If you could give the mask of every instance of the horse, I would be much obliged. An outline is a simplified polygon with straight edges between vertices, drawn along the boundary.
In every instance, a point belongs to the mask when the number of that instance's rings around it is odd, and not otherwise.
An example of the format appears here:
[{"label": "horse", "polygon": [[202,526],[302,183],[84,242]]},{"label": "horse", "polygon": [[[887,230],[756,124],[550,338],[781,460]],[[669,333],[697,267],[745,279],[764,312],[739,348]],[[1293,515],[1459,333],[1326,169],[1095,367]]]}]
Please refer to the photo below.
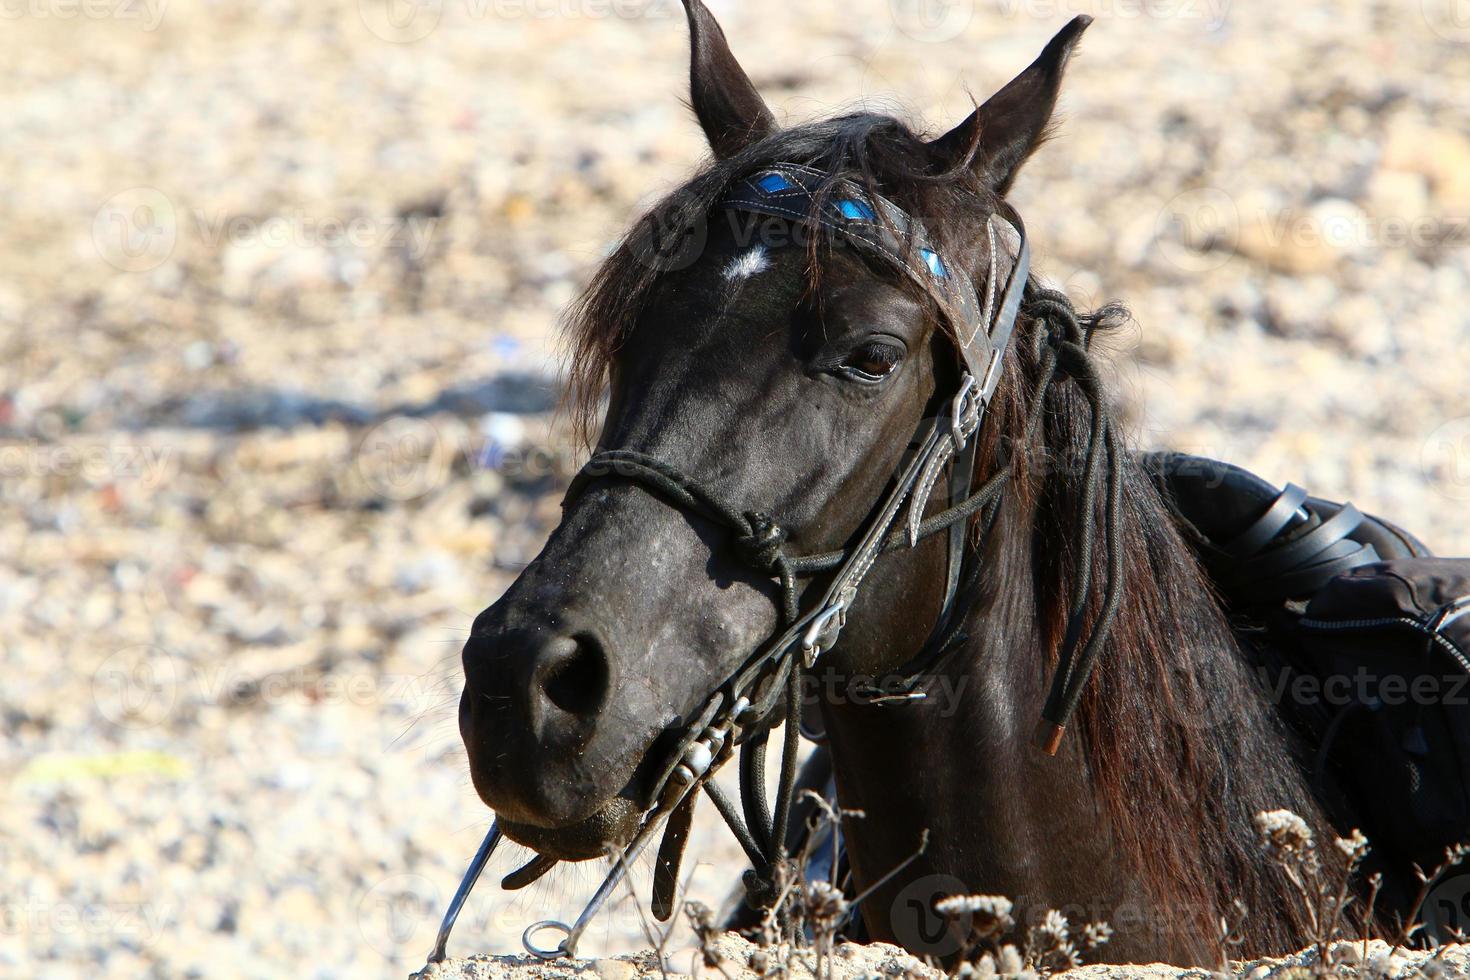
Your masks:
[{"label": "horse", "polygon": [[[854,551],[892,491],[929,420],[945,417],[961,377],[954,315],[912,276],[796,214],[741,223],[717,203],[755,173],[822,174],[816,194],[856,186],[921,224],[933,254],[971,283],[995,282],[994,228],[1023,164],[1047,139],[1065,68],[1091,18],[1074,18],[1035,60],[952,130],[932,138],[891,115],[861,112],[780,128],[701,0],[685,0],[691,37],[690,103],[713,154],[701,171],[634,226],[567,315],[572,401],[598,452],[647,462],[662,493],[606,469],[581,476],[545,546],[498,601],[477,616],[462,654],[465,679],[458,717],[474,787],[507,837],[537,852],[539,867],[594,858],[633,839],[708,697],[790,621],[782,604],[808,607],[834,578],[830,566],[797,582],[780,577],[778,557]],[[864,814],[842,826],[865,936],[929,953],[923,926],[934,897],[969,891],[1011,896],[1020,910],[1053,909],[1113,923],[1109,961],[1218,964],[1223,920],[1235,920],[1232,950],[1243,957],[1303,947],[1315,934],[1288,870],[1261,856],[1254,815],[1287,807],[1327,841],[1333,826],[1305,779],[1292,736],[1254,680],[1220,601],[1155,485],[1107,421],[1108,388],[1091,355],[1127,317],[1115,306],[1069,318],[1038,276],[1026,273],[1012,341],[1000,350],[965,486],[912,504],[926,520],[979,487],[996,489],[953,535],[928,534],[873,558],[861,591],[842,612],[842,637],[807,671],[842,807]],[[1095,672],[1073,698],[1076,724],[1049,726],[1044,752],[1033,731],[1058,668],[1076,673],[1068,652],[1095,635]],[[925,662],[926,688],[953,698],[863,696],[863,680],[905,673],[943,625],[945,649]],[[725,508],[691,505],[693,483],[716,488]],[[955,602],[952,554],[966,570]],[[1340,856],[1322,847],[1322,863],[1340,868]],[[736,549],[730,525],[748,523]]]}]

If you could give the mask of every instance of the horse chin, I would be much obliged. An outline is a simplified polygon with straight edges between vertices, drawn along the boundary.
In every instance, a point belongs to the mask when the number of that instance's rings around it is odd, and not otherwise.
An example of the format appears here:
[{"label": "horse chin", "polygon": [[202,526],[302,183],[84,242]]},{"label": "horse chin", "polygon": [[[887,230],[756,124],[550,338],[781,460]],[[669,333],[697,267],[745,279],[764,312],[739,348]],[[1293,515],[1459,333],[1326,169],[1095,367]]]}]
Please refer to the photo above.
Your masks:
[{"label": "horse chin", "polygon": [[534,850],[544,856],[564,861],[582,861],[603,856],[611,847],[620,847],[630,841],[639,826],[641,810],[633,801],[616,795],[590,816],[573,824],[551,828],[500,820],[499,825],[507,838]]}]

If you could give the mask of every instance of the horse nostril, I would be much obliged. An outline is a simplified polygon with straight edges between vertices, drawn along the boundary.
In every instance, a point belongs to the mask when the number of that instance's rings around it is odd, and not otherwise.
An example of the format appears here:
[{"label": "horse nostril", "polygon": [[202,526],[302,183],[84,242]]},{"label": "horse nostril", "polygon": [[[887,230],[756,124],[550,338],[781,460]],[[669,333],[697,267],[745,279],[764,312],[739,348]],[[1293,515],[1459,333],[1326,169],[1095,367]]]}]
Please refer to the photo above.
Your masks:
[{"label": "horse nostril", "polygon": [[605,700],[609,683],[609,668],[603,648],[595,638],[585,633],[557,641],[548,652],[548,663],[538,672],[543,693],[552,704],[568,714],[583,716],[596,712]]}]

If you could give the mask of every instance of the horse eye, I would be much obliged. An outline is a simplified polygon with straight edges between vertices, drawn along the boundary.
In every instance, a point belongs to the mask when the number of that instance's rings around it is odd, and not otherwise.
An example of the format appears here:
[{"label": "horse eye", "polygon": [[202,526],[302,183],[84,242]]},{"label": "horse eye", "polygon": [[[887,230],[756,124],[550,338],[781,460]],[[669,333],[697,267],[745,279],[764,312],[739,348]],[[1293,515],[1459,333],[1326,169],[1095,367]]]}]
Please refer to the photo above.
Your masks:
[{"label": "horse eye", "polygon": [[842,373],[857,380],[869,382],[881,381],[894,371],[902,359],[904,350],[896,345],[878,342],[870,342],[850,352],[841,363]]}]

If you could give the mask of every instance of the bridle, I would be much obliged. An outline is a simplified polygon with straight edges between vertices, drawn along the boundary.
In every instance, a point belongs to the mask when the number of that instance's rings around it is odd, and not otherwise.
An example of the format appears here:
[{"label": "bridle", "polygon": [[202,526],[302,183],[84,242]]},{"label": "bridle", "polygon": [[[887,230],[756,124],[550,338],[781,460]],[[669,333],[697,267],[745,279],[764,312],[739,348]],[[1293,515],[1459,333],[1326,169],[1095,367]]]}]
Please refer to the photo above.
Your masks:
[{"label": "bridle", "polygon": [[[920,424],[916,445],[852,547],[804,557],[785,553],[786,531],[765,512],[738,509],[672,465],[637,451],[616,449],[595,453],[569,485],[564,508],[600,479],[628,480],[668,504],[729,528],[740,560],[780,583],[780,618],[777,632],[715,689],[652,781],[640,825],[574,924],[545,920],[529,927],[521,938],[527,951],[546,960],[572,955],[582,934],[667,816],[667,827],[655,866],[652,910],[660,920],[671,915],[678,872],[700,788],[710,798],[753,864],[745,885],[756,905],[774,904],[776,871],[783,862],[796,780],[802,675],[835,645],[867,575],[879,557],[944,531],[949,538],[944,600],[936,624],[917,655],[893,674],[900,679],[866,692],[875,705],[924,699],[922,679],[963,637],[957,622],[979,584],[979,561],[966,562],[966,533],[975,515],[989,529],[1012,471],[1006,465],[972,491],[979,429],[997,386],[1028,282],[1030,251],[1020,216],[1006,203],[985,224],[989,261],[985,286],[977,292],[967,272],[938,253],[919,221],[874,191],[809,167],[786,163],[765,167],[737,183],[717,204],[720,209],[817,225],[910,278],[931,297],[948,319],[961,374],[946,413]],[[1085,570],[1077,576],[1067,633],[1039,731],[1043,751],[1054,754],[1103,643],[1118,603],[1121,576],[1111,560],[1102,613],[1080,647],[1091,582]],[[1042,393],[1058,373],[1073,376],[1093,395],[1097,384],[1086,355],[1090,338],[1060,293],[1032,289],[1032,302],[1054,328],[1043,369]],[[1089,447],[1082,549],[1089,570],[1094,536],[1091,511],[1105,456],[1108,465],[1105,531],[1110,560],[1121,552],[1116,539],[1120,459],[1109,417],[1094,397],[1094,425]],[[458,913],[502,836],[493,824],[451,902],[428,962],[440,962]],[[774,808],[765,792],[765,760],[769,733],[784,718],[787,722]],[[741,746],[739,807],[710,779]],[[540,856],[506,879],[508,887],[523,887],[557,863]],[[802,610],[799,582],[832,573],[819,601]],[[946,467],[949,507],[926,519],[923,513]],[[558,931],[564,937],[552,948],[531,941],[542,931]],[[1040,422],[1039,394],[1027,430]]]}]

